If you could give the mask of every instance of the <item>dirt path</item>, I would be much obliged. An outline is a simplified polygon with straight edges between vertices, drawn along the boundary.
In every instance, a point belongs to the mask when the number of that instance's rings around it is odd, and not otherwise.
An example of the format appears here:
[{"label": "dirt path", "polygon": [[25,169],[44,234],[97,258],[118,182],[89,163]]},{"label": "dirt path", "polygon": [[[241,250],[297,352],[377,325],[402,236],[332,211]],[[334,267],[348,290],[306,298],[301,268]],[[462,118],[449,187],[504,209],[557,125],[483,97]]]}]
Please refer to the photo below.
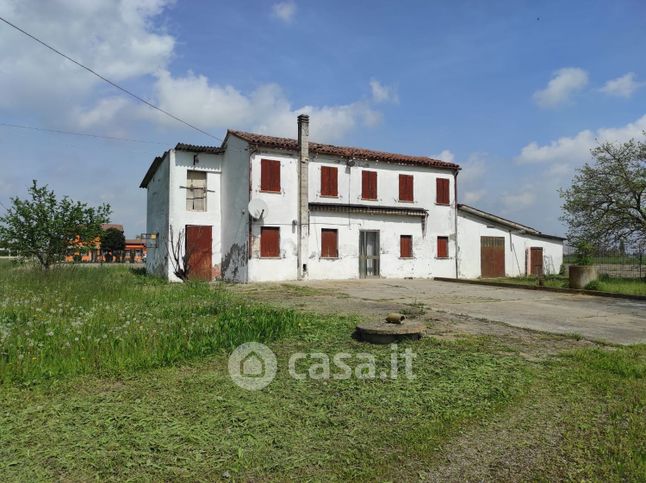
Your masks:
[{"label": "dirt path", "polygon": [[496,287],[459,284],[421,279],[408,280],[378,279],[371,280],[331,281],[251,284],[244,286],[236,286],[236,290],[254,297],[285,305],[326,313],[358,314],[365,318],[380,318],[392,310],[414,313],[421,310],[424,317],[434,321],[432,328],[436,334],[447,337],[456,332],[498,335],[509,332],[509,326],[549,333],[566,335],[593,341],[616,344],[646,343],[646,303],[637,301]]},{"label": "dirt path", "polygon": [[[469,335],[480,335],[496,337],[503,345],[519,352],[525,358],[536,361],[565,350],[595,345],[596,343],[577,336],[555,334],[515,327],[504,323],[462,314],[457,314],[430,306],[423,302],[423,298],[403,298],[394,293],[397,283],[385,283],[381,286],[382,290],[394,289],[390,297],[377,300],[371,296],[363,297],[349,294],[347,290],[310,284],[306,285],[291,283],[265,283],[233,286],[233,290],[254,300],[261,301],[305,311],[331,315],[335,314],[353,316],[363,321],[379,320],[390,312],[402,312],[410,318],[426,322],[428,326],[427,335],[443,339],[453,339]],[[406,280],[398,282],[411,282]]]}]

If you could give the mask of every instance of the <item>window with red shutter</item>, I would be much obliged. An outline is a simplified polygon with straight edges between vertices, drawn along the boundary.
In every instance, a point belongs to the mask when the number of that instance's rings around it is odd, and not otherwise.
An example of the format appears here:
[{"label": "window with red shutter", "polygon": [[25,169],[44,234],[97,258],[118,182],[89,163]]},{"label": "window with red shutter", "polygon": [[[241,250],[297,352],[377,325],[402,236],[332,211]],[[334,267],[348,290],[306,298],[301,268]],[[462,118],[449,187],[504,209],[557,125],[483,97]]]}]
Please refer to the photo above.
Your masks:
[{"label": "window with red shutter", "polygon": [[399,201],[413,202],[414,200],[413,176],[400,174],[399,177]]},{"label": "window with red shutter", "polygon": [[437,237],[437,257],[440,258],[448,258],[448,237],[440,236],[441,237]]},{"label": "window with red shutter", "polygon": [[280,227],[261,227],[260,252],[260,257],[271,257],[275,258],[280,256]]},{"label": "window with red shutter", "polygon": [[400,235],[400,258],[413,258],[412,241],[412,235]]},{"label": "window with red shutter", "polygon": [[321,257],[326,258],[338,258],[338,230],[334,229],[321,229]]},{"label": "window with red shutter", "polygon": [[446,205],[450,204],[449,183],[449,179],[445,178],[436,178],[436,204],[442,204]]},{"label": "window with red shutter", "polygon": [[261,159],[261,191],[268,192],[281,192],[281,170],[280,161],[265,159]]},{"label": "window with red shutter", "polygon": [[334,197],[338,196],[338,167],[321,166],[321,196],[330,196]]},{"label": "window with red shutter", "polygon": [[369,200],[377,200],[377,172],[373,171],[362,170],[362,199]]}]

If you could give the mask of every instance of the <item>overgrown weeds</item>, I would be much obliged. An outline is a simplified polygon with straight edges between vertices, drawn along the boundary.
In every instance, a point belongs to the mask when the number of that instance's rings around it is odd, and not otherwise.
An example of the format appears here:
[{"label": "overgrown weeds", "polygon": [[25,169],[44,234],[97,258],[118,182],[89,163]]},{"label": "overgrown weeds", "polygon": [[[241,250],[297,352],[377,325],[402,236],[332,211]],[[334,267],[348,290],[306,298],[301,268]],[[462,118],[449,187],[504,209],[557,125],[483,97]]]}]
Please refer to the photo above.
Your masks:
[{"label": "overgrown weeds", "polygon": [[247,341],[270,341],[294,332],[308,317],[287,309],[279,309],[256,303],[251,304],[223,289],[215,288],[203,283],[171,284],[130,271],[124,267],[60,267],[47,271],[5,267],[0,273],[0,382],[31,384],[43,380],[78,374],[97,373],[108,374],[166,365],[228,349]]}]

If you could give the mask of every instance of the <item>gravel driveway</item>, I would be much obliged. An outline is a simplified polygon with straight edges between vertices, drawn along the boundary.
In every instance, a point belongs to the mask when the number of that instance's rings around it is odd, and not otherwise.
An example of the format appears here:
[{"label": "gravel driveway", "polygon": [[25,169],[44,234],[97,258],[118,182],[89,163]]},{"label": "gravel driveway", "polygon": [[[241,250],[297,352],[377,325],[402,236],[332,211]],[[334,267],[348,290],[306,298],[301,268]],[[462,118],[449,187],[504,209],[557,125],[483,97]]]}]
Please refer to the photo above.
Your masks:
[{"label": "gravel driveway", "polygon": [[[646,302],[585,295],[463,284],[422,279],[371,279],[343,281],[313,281],[278,284],[249,284],[242,292],[262,294],[265,299],[269,298],[303,308],[325,312],[356,313],[371,317],[383,314],[389,310],[413,310],[417,307],[422,307],[425,313],[440,316],[464,316],[474,320],[499,322],[510,326],[558,334],[576,335],[588,340],[620,344],[646,343]],[[294,292],[310,291],[308,296],[298,297],[297,303],[287,295],[291,288]]]}]

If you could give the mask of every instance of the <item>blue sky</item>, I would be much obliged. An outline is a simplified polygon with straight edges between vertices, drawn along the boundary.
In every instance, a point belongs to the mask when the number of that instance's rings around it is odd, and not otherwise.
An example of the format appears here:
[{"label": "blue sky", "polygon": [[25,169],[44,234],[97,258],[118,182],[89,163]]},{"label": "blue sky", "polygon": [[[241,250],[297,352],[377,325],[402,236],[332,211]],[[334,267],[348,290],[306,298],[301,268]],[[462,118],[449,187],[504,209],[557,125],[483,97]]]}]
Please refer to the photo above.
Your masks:
[{"label": "blue sky", "polygon": [[[227,127],[294,136],[297,113],[309,112],[314,140],[406,153],[430,155],[461,163],[460,200],[552,233],[562,234],[557,188],[567,186],[575,169],[589,158],[589,149],[599,140],[619,141],[640,135],[646,127],[646,4],[642,1],[552,1],[358,2],[271,1],[215,2],[148,0],[135,2],[103,0],[0,0],[0,15],[160,106],[222,138]],[[153,157],[179,141],[206,144],[219,143],[152,111],[5,25],[0,23],[0,122],[131,138],[159,143],[121,142],[53,134],[1,126],[0,201],[6,205],[11,194],[23,195],[31,178],[50,185],[56,191],[90,203],[109,202],[113,207],[113,222],[123,223],[130,237],[145,230],[145,192],[137,187]]]}]

